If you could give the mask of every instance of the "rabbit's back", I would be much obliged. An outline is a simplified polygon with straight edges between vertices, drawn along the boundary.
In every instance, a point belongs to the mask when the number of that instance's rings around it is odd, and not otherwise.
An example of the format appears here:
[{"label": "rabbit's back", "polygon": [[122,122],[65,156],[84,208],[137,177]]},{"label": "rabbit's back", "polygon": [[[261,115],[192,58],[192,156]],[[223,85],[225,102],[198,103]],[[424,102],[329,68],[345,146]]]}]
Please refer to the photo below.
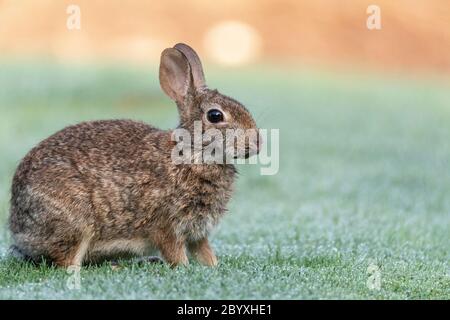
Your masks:
[{"label": "rabbit's back", "polygon": [[117,169],[123,170],[134,166],[140,158],[144,148],[143,143],[148,144],[154,142],[153,147],[157,148],[156,141],[152,141],[149,137],[161,131],[144,123],[128,120],[102,120],[82,123],[68,127],[56,133],[40,143],[25,157],[18,169],[18,173],[26,173],[30,178],[40,170],[52,166],[62,166],[67,165],[76,167],[82,173],[91,173],[96,169],[104,170],[108,168],[112,170]]},{"label": "rabbit's back", "polygon": [[[26,155],[17,168],[13,182],[13,196],[16,187],[22,187],[42,184],[46,186],[52,186],[58,180],[68,181],[75,179],[80,179],[87,184],[104,180],[119,180],[123,174],[130,178],[152,167],[158,168],[165,162],[167,153],[164,144],[167,133],[143,123],[129,120],[105,120],[80,123],[66,128],[56,133],[40,143]],[[63,175],[65,179],[61,179]]]}]

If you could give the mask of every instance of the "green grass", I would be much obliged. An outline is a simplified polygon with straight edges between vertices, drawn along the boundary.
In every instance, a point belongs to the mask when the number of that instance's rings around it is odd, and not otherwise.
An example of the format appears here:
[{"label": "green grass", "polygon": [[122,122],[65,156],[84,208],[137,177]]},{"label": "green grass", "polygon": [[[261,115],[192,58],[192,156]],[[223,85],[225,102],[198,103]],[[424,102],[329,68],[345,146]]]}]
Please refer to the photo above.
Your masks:
[{"label": "green grass", "polygon": [[[65,270],[17,262],[5,256],[10,240],[6,225],[11,177],[18,162],[33,145],[64,126],[84,120],[112,118],[134,118],[168,128],[177,123],[176,108],[162,94],[157,81],[156,68],[143,69],[108,67],[66,67],[54,65],[10,64],[2,63],[0,75],[0,299],[29,298],[148,299],[195,298],[218,299],[326,299],[330,298],[359,299],[450,299],[450,83],[442,79],[415,80],[358,74],[340,75],[298,68],[284,69],[265,67],[242,70],[206,70],[210,85],[244,102],[253,113],[262,128],[280,128],[280,170],[276,176],[259,176],[259,166],[243,166],[229,212],[211,238],[221,263],[212,269],[195,264],[173,270],[165,266],[140,265],[124,261],[121,268],[112,268],[109,264],[81,269],[81,289],[71,291],[66,285],[69,275]],[[372,290],[367,285],[371,265],[378,266],[381,277],[381,290]]]}]

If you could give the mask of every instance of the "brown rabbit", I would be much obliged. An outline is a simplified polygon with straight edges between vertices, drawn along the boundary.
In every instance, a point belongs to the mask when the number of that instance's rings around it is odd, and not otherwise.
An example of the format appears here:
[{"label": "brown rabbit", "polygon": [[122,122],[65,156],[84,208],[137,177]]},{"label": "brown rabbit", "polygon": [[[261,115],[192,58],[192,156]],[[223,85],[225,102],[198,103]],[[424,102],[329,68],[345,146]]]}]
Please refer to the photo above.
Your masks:
[{"label": "brown rabbit", "polygon": [[[61,266],[80,265],[84,262],[95,261],[127,254],[144,256],[151,249],[158,249],[165,261],[172,265],[188,264],[186,249],[201,263],[211,266],[217,265],[217,259],[208,241],[208,233],[224,214],[231,195],[236,172],[234,164],[174,164],[170,155],[175,144],[172,135],[173,131],[160,130],[146,124],[129,120],[107,120],[80,123],[63,129],[42,142],[29,152],[21,162],[13,178],[11,205],[9,222],[14,242],[12,249],[14,253],[35,261],[44,258]],[[162,52],[159,77],[162,89],[177,104],[181,119],[178,127],[194,132],[194,121],[202,121],[203,129],[216,128],[223,132],[226,128],[245,129],[257,129],[251,114],[238,102],[206,87],[201,62],[193,49],[184,44],[179,44]],[[236,140],[246,140],[246,153],[236,156],[245,157],[259,152],[260,142],[250,144],[244,135],[239,135]]]}]

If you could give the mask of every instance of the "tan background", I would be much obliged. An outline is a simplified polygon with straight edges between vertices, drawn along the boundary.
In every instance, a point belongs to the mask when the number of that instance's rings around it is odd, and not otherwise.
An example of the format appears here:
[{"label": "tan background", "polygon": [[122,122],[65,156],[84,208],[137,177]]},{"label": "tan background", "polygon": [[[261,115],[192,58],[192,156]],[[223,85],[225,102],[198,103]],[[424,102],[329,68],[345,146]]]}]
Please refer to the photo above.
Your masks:
[{"label": "tan background", "polygon": [[[413,71],[450,72],[450,0],[379,0],[375,1],[353,0],[310,0],[302,1],[242,0],[220,1],[198,0],[191,1],[179,0],[164,1],[76,0],[69,1],[51,0],[0,0],[0,55],[5,57],[44,56],[65,61],[93,59],[118,59],[133,62],[155,63],[162,49],[180,41],[190,43],[202,53],[204,49],[204,36],[214,24],[226,20],[235,20],[243,22],[254,28],[262,39],[259,59],[275,62],[293,61],[306,64],[345,65],[363,66],[387,71],[400,70]],[[81,31],[69,31],[66,27],[66,9],[70,3],[81,6]],[[367,8],[371,3],[381,7],[382,30],[370,31],[366,28]]]}]

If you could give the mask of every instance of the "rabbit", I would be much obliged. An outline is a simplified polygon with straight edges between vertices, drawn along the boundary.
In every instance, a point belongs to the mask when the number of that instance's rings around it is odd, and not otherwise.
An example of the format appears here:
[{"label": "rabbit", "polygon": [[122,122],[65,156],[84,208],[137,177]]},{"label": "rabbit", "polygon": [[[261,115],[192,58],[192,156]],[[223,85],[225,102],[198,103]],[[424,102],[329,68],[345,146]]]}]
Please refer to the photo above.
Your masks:
[{"label": "rabbit", "polygon": [[[48,261],[60,267],[79,266],[92,262],[121,256],[144,257],[153,250],[159,251],[162,258],[170,266],[185,265],[189,264],[188,253],[202,265],[215,266],[218,261],[208,239],[209,234],[226,212],[227,204],[231,198],[237,171],[233,163],[190,163],[174,164],[171,158],[171,152],[174,146],[173,130],[161,130],[142,122],[129,120],[101,120],[81,123],[67,127],[41,142],[28,153],[19,164],[12,181],[9,227],[14,244],[10,247],[14,254],[33,261]],[[204,130],[214,128],[224,132],[227,128],[257,130],[256,124],[249,111],[239,102],[207,87],[200,59],[194,50],[186,44],[179,43],[172,48],[165,49],[161,55],[159,74],[161,89],[176,103],[180,118],[178,127],[193,132],[195,121],[201,121]],[[235,158],[246,158],[259,152],[261,141],[259,135],[256,143],[246,142],[245,154],[235,154]],[[237,135],[237,141],[246,141],[246,134]],[[194,150],[193,157],[202,150]]]}]

